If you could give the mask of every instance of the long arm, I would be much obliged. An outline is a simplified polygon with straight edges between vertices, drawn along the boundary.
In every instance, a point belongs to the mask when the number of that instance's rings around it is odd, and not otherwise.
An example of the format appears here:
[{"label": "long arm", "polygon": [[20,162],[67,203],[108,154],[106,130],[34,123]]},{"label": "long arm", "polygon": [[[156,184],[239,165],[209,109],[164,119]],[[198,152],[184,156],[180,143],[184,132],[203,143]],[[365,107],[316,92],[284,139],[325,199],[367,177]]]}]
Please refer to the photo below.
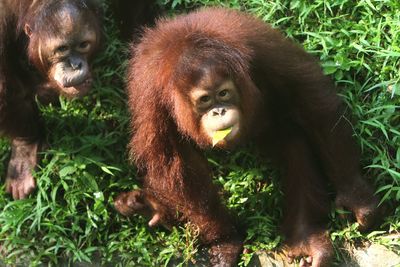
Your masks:
[{"label": "long arm", "polygon": [[36,165],[42,127],[41,122],[36,104],[34,100],[34,90],[26,85],[26,76],[24,72],[20,70],[19,65],[21,54],[16,51],[20,44],[17,44],[16,31],[17,20],[12,16],[13,12],[9,8],[9,1],[0,0],[0,9],[0,132],[12,140],[11,151],[11,155],[6,178],[6,191],[12,194],[14,199],[25,198],[35,187],[35,182],[32,175],[32,172]]},{"label": "long arm", "polygon": [[370,186],[362,177],[359,163],[360,155],[359,150],[353,137],[352,129],[343,102],[337,94],[337,90],[330,78],[324,75],[321,68],[314,58],[297,45],[282,37],[276,39],[277,53],[264,57],[262,66],[269,64],[269,69],[264,71],[272,71],[271,81],[274,86],[272,94],[275,98],[281,100],[275,102],[275,113],[284,114],[302,128],[315,153],[320,157],[324,175],[328,177],[337,191],[336,201],[338,205],[349,209],[354,213],[362,229],[369,228],[375,222],[377,215],[377,201]]},{"label": "long arm", "polygon": [[[159,107],[145,117],[146,125],[141,125],[140,130],[134,133],[131,144],[132,153],[140,169],[145,173],[144,182],[144,192],[154,197],[157,206],[163,207],[164,217],[170,218],[180,214],[179,219],[191,222],[199,231],[201,240],[206,244],[210,244],[212,253],[216,255],[215,260],[220,260],[228,264],[236,263],[236,258],[241,248],[240,238],[231,218],[226,209],[220,201],[217,188],[212,182],[211,172],[206,159],[200,151],[187,141],[183,139],[177,131],[176,127],[168,116],[168,112]],[[141,120],[143,113],[137,113],[135,121]],[[147,106],[148,111],[155,106]]]}]

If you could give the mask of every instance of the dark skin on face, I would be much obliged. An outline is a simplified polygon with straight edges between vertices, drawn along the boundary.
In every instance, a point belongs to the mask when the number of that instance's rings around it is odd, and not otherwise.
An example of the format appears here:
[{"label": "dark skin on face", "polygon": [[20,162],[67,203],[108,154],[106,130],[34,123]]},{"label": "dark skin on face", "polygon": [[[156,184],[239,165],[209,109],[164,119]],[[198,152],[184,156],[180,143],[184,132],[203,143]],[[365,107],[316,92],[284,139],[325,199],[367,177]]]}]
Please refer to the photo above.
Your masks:
[{"label": "dark skin on face", "polygon": [[29,24],[25,24],[25,31],[29,38],[35,38],[34,47],[31,49],[37,49],[38,58],[41,64],[49,66],[47,72],[48,80],[59,93],[67,97],[74,97],[86,95],[91,86],[91,80],[90,67],[88,61],[97,47],[99,35],[96,29],[96,25],[92,24],[86,14],[82,12],[74,6],[66,4],[54,15],[55,19],[61,24],[55,25],[54,30],[51,34],[47,34],[45,38],[41,37],[40,29],[36,33]]},{"label": "dark skin on face", "polygon": [[[209,142],[214,146],[225,147],[230,143],[234,143],[240,134],[241,120],[241,112],[239,107],[240,99],[239,93],[233,81],[229,79],[223,79],[223,77],[216,77],[217,75],[206,74],[201,81],[196,87],[191,88],[189,93],[190,103],[195,114],[200,117],[201,132],[209,138]],[[216,133],[230,128],[229,134],[221,140],[214,144],[213,139]]]},{"label": "dark skin on face", "polygon": [[[100,40],[99,10],[95,3],[90,0],[61,0],[45,1],[23,0],[6,0],[1,2],[5,9],[4,20],[0,20],[0,58],[5,59],[0,62],[0,88],[6,91],[5,96],[0,95],[0,103],[7,103],[0,109],[0,130],[12,140],[11,155],[6,178],[6,191],[10,193],[14,199],[24,199],[35,189],[36,184],[33,176],[33,172],[37,163],[37,154],[40,150],[44,131],[44,127],[35,101],[36,95],[42,103],[56,102],[60,93],[69,98],[84,96],[89,91],[92,81],[90,69],[90,63],[98,48]],[[25,61],[29,62],[30,68],[26,66]]]}]

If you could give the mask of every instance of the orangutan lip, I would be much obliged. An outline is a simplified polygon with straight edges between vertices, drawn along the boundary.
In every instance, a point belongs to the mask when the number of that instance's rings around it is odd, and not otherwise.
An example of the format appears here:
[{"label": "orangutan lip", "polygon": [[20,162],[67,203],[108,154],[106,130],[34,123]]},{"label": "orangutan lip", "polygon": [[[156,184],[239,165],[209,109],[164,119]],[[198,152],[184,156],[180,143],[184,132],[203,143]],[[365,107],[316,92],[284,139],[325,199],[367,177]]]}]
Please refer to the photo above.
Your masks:
[{"label": "orangutan lip", "polygon": [[220,131],[225,131],[233,128],[234,125],[230,126],[229,126],[225,128],[217,130]]},{"label": "orangutan lip", "polygon": [[92,82],[92,78],[89,78],[85,79],[85,80],[81,82],[76,84],[72,84],[68,86],[64,86],[61,88],[72,88],[70,87],[78,88],[82,86],[90,85]]},{"label": "orangutan lip", "polygon": [[237,123],[238,125],[237,121],[233,121],[235,122],[229,122],[229,124],[226,124],[222,126],[224,127],[214,130],[215,131],[225,131],[231,129],[231,132],[235,130],[234,129],[238,126]]},{"label": "orangutan lip", "polygon": [[81,97],[87,94],[91,87],[92,81],[93,81],[92,78],[89,78],[77,85],[66,87],[61,87],[60,85],[61,90],[67,95],[65,96],[74,97]]}]

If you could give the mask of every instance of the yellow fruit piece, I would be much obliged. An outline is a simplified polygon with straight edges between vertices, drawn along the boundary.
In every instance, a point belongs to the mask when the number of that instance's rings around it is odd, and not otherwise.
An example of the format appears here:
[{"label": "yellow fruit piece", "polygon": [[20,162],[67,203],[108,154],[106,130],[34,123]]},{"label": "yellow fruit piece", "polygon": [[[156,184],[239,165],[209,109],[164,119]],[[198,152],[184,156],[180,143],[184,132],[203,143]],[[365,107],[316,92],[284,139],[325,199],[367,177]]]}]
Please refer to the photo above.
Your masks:
[{"label": "yellow fruit piece", "polygon": [[220,142],[222,140],[232,131],[232,127],[230,127],[230,128],[214,132],[213,136],[212,137],[212,141],[214,147],[218,142]]}]

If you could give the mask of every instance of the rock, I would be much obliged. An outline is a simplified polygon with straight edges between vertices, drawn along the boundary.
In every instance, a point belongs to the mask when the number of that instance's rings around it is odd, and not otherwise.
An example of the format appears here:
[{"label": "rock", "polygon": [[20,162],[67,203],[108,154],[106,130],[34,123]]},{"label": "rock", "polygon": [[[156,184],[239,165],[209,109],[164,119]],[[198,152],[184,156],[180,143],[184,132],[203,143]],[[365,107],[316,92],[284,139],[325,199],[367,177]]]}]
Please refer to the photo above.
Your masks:
[{"label": "rock", "polygon": [[371,244],[368,248],[362,249],[353,249],[351,254],[354,259],[360,267],[393,267],[400,266],[400,256],[393,252],[388,249],[382,245],[376,244]]},{"label": "rock", "polygon": [[294,267],[297,265],[293,264],[289,264],[286,260],[286,258],[284,255],[276,253],[264,252],[260,252],[255,256],[253,256],[253,258],[249,265],[249,266],[254,267]]},{"label": "rock", "polygon": [[[349,257],[349,259],[343,260],[346,262],[342,262],[337,266],[344,267],[400,267],[400,256],[393,252],[388,249],[382,245],[376,244],[371,244],[370,246],[362,248],[357,248],[347,249],[346,253]],[[259,252],[254,256],[249,265],[249,266],[254,267],[294,267],[299,265],[293,264],[289,264],[286,260],[285,256],[281,254],[269,252]]]}]

